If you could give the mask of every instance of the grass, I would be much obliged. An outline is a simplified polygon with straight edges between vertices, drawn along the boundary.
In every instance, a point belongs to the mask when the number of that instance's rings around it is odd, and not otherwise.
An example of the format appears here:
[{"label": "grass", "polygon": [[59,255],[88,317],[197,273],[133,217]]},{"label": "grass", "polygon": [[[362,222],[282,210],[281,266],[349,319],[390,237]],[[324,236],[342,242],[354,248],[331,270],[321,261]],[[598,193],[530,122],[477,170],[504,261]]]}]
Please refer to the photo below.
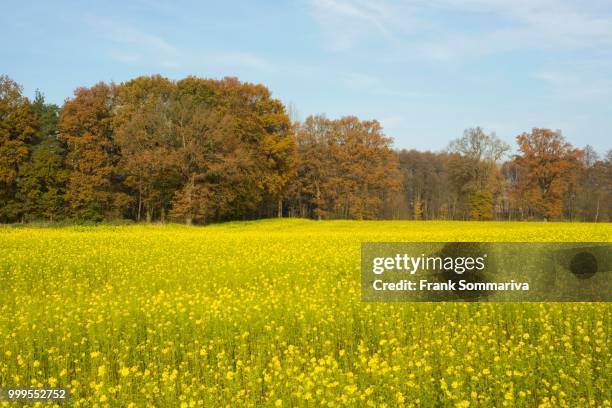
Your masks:
[{"label": "grass", "polygon": [[612,355],[610,351],[611,305],[603,303],[492,304],[478,303],[364,303],[360,302],[359,257],[360,241],[611,241],[612,224],[421,222],[318,222],[302,220],[268,220],[197,227],[170,225],[0,229],[0,387],[69,387],[73,406],[320,406],[590,406],[611,406]]}]

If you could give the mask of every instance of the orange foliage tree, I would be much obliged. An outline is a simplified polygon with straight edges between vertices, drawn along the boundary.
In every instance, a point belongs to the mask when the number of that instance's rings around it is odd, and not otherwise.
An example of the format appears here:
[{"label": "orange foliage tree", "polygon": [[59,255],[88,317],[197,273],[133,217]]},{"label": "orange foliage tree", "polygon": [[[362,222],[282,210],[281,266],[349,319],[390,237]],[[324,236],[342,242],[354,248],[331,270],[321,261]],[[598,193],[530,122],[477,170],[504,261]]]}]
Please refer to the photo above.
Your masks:
[{"label": "orange foliage tree", "polygon": [[132,199],[129,195],[122,191],[121,176],[116,168],[120,158],[118,147],[113,138],[111,122],[116,90],[116,86],[100,83],[90,88],[77,88],[73,98],[65,102],[59,124],[60,138],[67,146],[66,166],[71,170],[66,193],[66,198],[70,206],[71,215],[80,218],[100,220],[122,217]]},{"label": "orange foliage tree", "polygon": [[523,212],[527,213],[527,217],[539,217],[547,220],[560,217],[563,210],[563,198],[569,187],[576,179],[576,173],[580,166],[583,151],[566,142],[560,131],[540,128],[534,128],[531,133],[523,133],[516,138],[521,153],[514,158],[514,162],[518,167],[518,178],[514,190],[515,201],[521,203]]}]

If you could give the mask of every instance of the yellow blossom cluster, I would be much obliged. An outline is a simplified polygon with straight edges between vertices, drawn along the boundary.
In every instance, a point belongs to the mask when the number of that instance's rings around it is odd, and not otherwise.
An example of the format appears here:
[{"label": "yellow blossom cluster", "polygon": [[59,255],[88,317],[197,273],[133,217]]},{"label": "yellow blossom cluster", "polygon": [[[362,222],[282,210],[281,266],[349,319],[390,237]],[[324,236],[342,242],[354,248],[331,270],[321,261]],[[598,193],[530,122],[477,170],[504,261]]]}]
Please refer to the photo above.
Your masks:
[{"label": "yellow blossom cluster", "polygon": [[0,228],[0,387],[63,387],[69,389],[71,406],[93,407],[306,406],[506,406],[545,407],[610,406],[612,401],[611,306],[605,303],[363,303],[360,298],[360,242],[370,241],[611,241],[611,224],[408,222],[318,222],[302,220],[274,220],[193,227],[175,225],[71,227],[53,229]]}]

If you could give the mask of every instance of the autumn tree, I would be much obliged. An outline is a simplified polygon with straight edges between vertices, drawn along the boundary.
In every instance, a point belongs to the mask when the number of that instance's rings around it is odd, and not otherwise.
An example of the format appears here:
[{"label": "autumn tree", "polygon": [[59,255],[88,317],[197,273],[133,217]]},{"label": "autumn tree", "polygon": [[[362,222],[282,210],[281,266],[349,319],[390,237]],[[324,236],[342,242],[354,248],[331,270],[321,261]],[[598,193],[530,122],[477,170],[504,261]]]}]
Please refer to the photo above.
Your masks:
[{"label": "autumn tree", "polygon": [[330,120],[322,116],[308,117],[299,128],[297,134],[300,163],[294,189],[294,203],[308,212],[310,217],[323,218],[373,219],[379,217],[385,200],[389,199],[391,194],[399,191],[401,183],[399,176],[397,157],[390,147],[391,139],[383,135],[381,125],[376,121],[361,121],[355,117],[346,117],[336,120]]},{"label": "autumn tree", "polygon": [[448,147],[448,151],[455,154],[449,157],[449,169],[457,187],[457,191],[465,197],[470,219],[487,220],[494,218],[494,208],[495,200],[501,189],[501,180],[498,169],[498,163],[509,149],[508,145],[496,137],[494,133],[487,135],[481,127],[466,129],[462,137],[451,142]]},{"label": "autumn tree", "polygon": [[415,150],[402,150],[397,153],[400,171],[402,175],[402,194],[403,202],[406,208],[404,212],[406,218],[425,219],[453,218],[457,210],[457,196],[451,184],[448,169],[449,154],[445,153],[422,152]]},{"label": "autumn tree", "polygon": [[181,188],[176,191],[172,203],[172,217],[184,219],[187,223],[242,218],[257,218],[262,216],[282,214],[282,201],[287,192],[287,186],[294,173],[295,163],[295,147],[289,119],[281,102],[271,97],[269,90],[263,86],[240,82],[234,78],[226,78],[220,81],[189,77],[176,83],[176,89],[168,106],[175,152],[174,161],[181,178]]},{"label": "autumn tree", "polygon": [[337,121],[340,136],[336,146],[337,156],[340,162],[340,184],[339,195],[343,202],[339,212],[346,218],[359,219],[377,219],[380,215],[380,209],[390,193],[399,191],[401,184],[399,173],[399,167],[395,153],[391,149],[392,139],[384,136],[380,123],[375,120],[360,121],[357,117],[350,116],[342,118]]},{"label": "autumn tree", "polygon": [[35,133],[36,119],[30,101],[22,95],[22,89],[17,83],[6,76],[0,75],[0,222],[16,221],[23,213],[24,209],[19,197],[19,175],[22,167],[28,158],[29,152],[28,144]]},{"label": "autumn tree", "polygon": [[593,167],[593,171],[596,175],[594,182],[594,188],[598,193],[595,199],[595,213],[593,219],[594,222],[603,221],[611,222],[612,218],[612,150],[609,150],[604,159],[597,162]]},{"label": "autumn tree", "polygon": [[124,182],[135,197],[135,208],[133,215],[138,222],[143,218],[150,223],[155,216],[163,221],[167,212],[171,206],[172,197],[181,185],[176,164],[176,153],[170,105],[173,100],[175,85],[169,80],[158,75],[150,77],[139,77],[118,86],[113,119],[113,137],[122,154],[118,165],[125,178]]},{"label": "autumn tree", "polygon": [[291,191],[292,205],[291,214],[303,217],[312,217],[320,220],[327,216],[325,199],[324,194],[328,180],[332,177],[333,164],[331,151],[334,140],[331,135],[332,129],[331,122],[322,116],[310,116],[301,124],[296,124],[296,141],[299,157],[299,165],[297,174],[291,183]]},{"label": "autumn tree", "polygon": [[171,215],[174,219],[181,218],[188,224],[195,222],[203,223],[220,215],[227,211],[236,195],[230,187],[230,180],[237,180],[237,189],[241,182],[238,163],[247,164],[242,158],[232,157],[228,152],[235,154],[239,144],[234,140],[235,134],[230,131],[232,125],[231,118],[220,114],[206,105],[198,103],[192,96],[182,95],[179,99],[173,101],[170,114],[173,118],[173,137],[176,148],[175,161],[181,180],[181,186],[173,196]]},{"label": "autumn tree", "polygon": [[[232,116],[233,131],[237,136],[241,146],[234,158],[252,163],[252,168],[242,166],[243,180],[242,187],[234,203],[234,213],[245,215],[254,210],[261,216],[281,215],[283,198],[287,195],[288,185],[296,170],[296,156],[295,141],[290,121],[283,103],[273,97],[267,87],[257,84],[243,83],[234,78],[226,78],[213,84],[217,100],[216,108],[221,114]],[[274,212],[267,212],[268,207],[277,208]],[[258,209],[251,208],[253,203],[258,204]]]},{"label": "autumn tree", "polygon": [[32,102],[22,95],[21,87],[5,76],[0,76],[0,223],[69,217],[104,221],[120,217],[149,222],[169,218],[190,224],[288,215],[321,219],[374,219],[387,218],[438,219],[526,219],[533,218],[605,221],[612,219],[612,153],[601,159],[589,145],[582,151],[566,143],[560,133],[540,128],[516,137],[521,153],[506,163],[500,163],[509,146],[480,128],[467,129],[461,138],[451,142],[445,151],[437,153],[406,150],[394,152],[379,123],[348,116],[333,121],[323,116],[309,116],[302,124],[291,120],[284,105],[263,85],[240,82],[237,78],[205,79],[192,76],[176,81],[157,75],[139,77],[118,85],[100,83],[90,88],[78,88],[62,108],[46,102],[40,93]]},{"label": "autumn tree", "polygon": [[78,218],[98,220],[122,217],[131,201],[131,197],[123,191],[122,177],[118,170],[117,165],[120,159],[119,148],[115,142],[112,131],[112,115],[115,104],[116,87],[101,82],[90,88],[77,88],[73,98],[65,102],[59,124],[60,133],[59,138],[67,147],[66,165],[70,172],[66,195],[71,215]]},{"label": "autumn tree", "polygon": [[581,220],[594,222],[603,221],[609,221],[612,209],[612,172],[611,151],[602,160],[592,146],[587,145],[584,149],[584,153],[579,178],[575,183],[576,197],[567,197],[575,202],[576,211]]},{"label": "autumn tree", "polygon": [[583,151],[566,142],[560,131],[540,128],[534,128],[531,133],[524,133],[516,137],[520,153],[513,159],[519,173],[514,190],[515,196],[520,196],[526,206],[526,210],[531,216],[543,218],[547,220],[557,218],[563,213],[563,198],[569,187],[575,181],[576,171],[580,166],[580,161],[583,156]]}]

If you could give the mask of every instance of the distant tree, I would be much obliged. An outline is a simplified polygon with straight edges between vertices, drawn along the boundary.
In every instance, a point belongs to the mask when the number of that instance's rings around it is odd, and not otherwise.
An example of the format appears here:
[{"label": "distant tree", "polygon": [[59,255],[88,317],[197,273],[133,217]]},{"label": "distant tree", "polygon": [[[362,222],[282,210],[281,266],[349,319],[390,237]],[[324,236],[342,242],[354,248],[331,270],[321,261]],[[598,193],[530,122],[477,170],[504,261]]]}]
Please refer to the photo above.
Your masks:
[{"label": "distant tree", "polygon": [[118,164],[125,177],[125,185],[129,187],[135,196],[135,208],[133,216],[139,221],[143,218],[150,223],[155,216],[164,221],[166,212],[170,209],[172,198],[181,185],[181,181],[176,164],[176,143],[173,133],[174,129],[169,110],[177,87],[169,80],[158,75],[150,77],[139,77],[118,86],[116,104],[113,117],[113,136],[121,152],[121,159]]},{"label": "distant tree", "polygon": [[575,148],[565,141],[560,131],[553,131],[549,129],[534,128],[531,133],[524,133],[516,137],[520,152],[513,160],[518,167],[519,174],[514,193],[522,198],[523,202],[528,206],[528,210],[531,215],[548,219],[558,218],[563,212],[563,199],[571,184],[575,182],[576,170],[580,168],[583,151]]},{"label": "distant tree", "polygon": [[610,222],[612,219],[612,150],[608,150],[605,160],[601,160],[594,167],[594,171],[597,175],[595,184],[595,188],[601,193],[597,196],[596,203],[596,210],[594,220],[595,222],[602,221]]},{"label": "distant tree", "polygon": [[403,200],[407,208],[405,216],[414,218],[433,219],[441,217],[448,218],[453,216],[456,209],[456,196],[450,184],[448,169],[448,154],[444,153],[421,152],[414,150],[402,150],[397,153],[402,178]]},{"label": "distant tree", "polygon": [[501,181],[498,169],[498,163],[509,149],[508,145],[496,137],[494,133],[487,135],[481,127],[466,129],[462,137],[453,141],[449,144],[448,151],[456,154],[450,156],[449,168],[452,178],[457,186],[457,190],[466,197],[470,219],[492,219],[494,215],[494,200],[501,191]]},{"label": "distant tree", "polygon": [[189,77],[176,83],[177,92],[170,106],[177,149],[177,163],[182,179],[182,188],[174,195],[172,215],[176,217],[180,215],[186,222],[257,217],[282,213],[282,199],[287,193],[287,186],[294,173],[295,163],[295,151],[291,125],[282,103],[272,98],[268,89],[261,85],[242,83],[233,77],[217,81]]},{"label": "distant tree", "polygon": [[64,215],[64,198],[65,188],[68,178],[68,170],[64,168],[65,148],[58,139],[58,122],[60,110],[57,105],[45,103],[43,95],[37,91],[36,97],[32,104],[32,110],[36,118],[35,133],[29,142],[30,152],[29,160],[20,168],[20,195],[22,199],[25,215],[28,219],[45,218],[51,220]]},{"label": "distant tree", "polygon": [[299,124],[295,107],[287,108],[263,85],[240,82],[237,78],[207,79],[190,76],[177,82],[157,75],[139,77],[118,85],[101,83],[89,88],[78,88],[62,108],[47,103],[39,92],[33,102],[23,96],[20,86],[6,76],[0,76],[0,223],[66,217],[99,220],[127,217],[140,221],[164,220],[168,217],[188,224],[289,215],[322,219],[378,219],[382,218],[441,219],[561,219],[608,222],[612,217],[612,150],[602,159],[590,145],[583,150],[572,148],[557,131],[534,129],[517,137],[520,153],[505,163],[501,162],[510,146],[478,127],[467,129],[442,152],[392,151],[392,140],[385,135],[379,123],[348,116],[333,121],[323,116],[311,116]]},{"label": "distant tree", "polygon": [[343,218],[360,219],[378,219],[384,201],[390,192],[399,191],[400,185],[399,168],[396,156],[390,147],[392,140],[382,133],[382,128],[377,121],[361,121],[357,118],[349,116],[336,121],[339,137],[335,146],[336,155],[339,165],[339,172],[338,195],[340,199],[336,204],[336,213],[341,213]]},{"label": "distant tree", "polygon": [[331,176],[332,167],[331,158],[331,147],[334,139],[329,134],[332,130],[331,121],[322,116],[310,116],[302,123],[296,123],[296,142],[299,159],[299,165],[296,177],[291,182],[290,186],[292,206],[291,213],[302,217],[311,217],[319,220],[327,216],[324,194],[324,184]]},{"label": "distant tree", "polygon": [[300,165],[293,189],[294,193],[293,202],[301,208],[301,212],[318,219],[329,218],[372,219],[380,217],[384,202],[393,194],[399,192],[401,184],[398,166],[397,157],[390,147],[391,139],[384,136],[379,123],[375,121],[361,121],[355,117],[345,117],[338,120],[330,120],[322,116],[311,116],[298,128],[297,135],[298,150],[300,157]]},{"label": "distant tree", "polygon": [[413,205],[413,219],[417,220],[421,220],[423,217],[423,202],[420,196],[418,195],[417,195],[414,200]]},{"label": "distant tree", "polygon": [[581,189],[580,206],[581,213],[585,220],[596,222],[601,221],[602,215],[605,220],[608,217],[602,209],[608,207],[602,207],[610,204],[610,196],[612,184],[612,174],[609,161],[601,160],[595,149],[588,144],[584,149],[584,157],[583,161],[584,167],[584,174],[582,180],[578,184]]},{"label": "distant tree", "polygon": [[583,165],[578,178],[575,182],[576,198],[572,201],[575,201],[576,210],[582,220],[594,222],[609,220],[612,195],[612,168],[609,155],[606,159],[602,160],[592,146],[588,145],[584,149],[584,153],[582,163]]},{"label": "distant tree", "polygon": [[[217,102],[214,106],[219,113],[232,116],[233,131],[238,137],[241,146],[233,157],[251,163],[252,168],[240,167],[244,182],[231,206],[235,214],[247,214],[252,211],[253,203],[258,205],[257,216],[267,216],[278,215],[282,210],[282,200],[288,194],[289,182],[296,172],[296,151],[292,125],[284,106],[279,100],[273,98],[269,89],[262,85],[241,82],[234,78],[226,78],[213,84]],[[268,213],[267,208],[276,209]]]},{"label": "distant tree", "polygon": [[67,186],[66,199],[69,205],[71,215],[80,218],[98,220],[123,217],[132,199],[124,190],[122,179],[117,167],[120,157],[119,148],[115,142],[112,131],[112,114],[114,107],[116,87],[101,82],[90,88],[77,88],[73,98],[65,102],[59,124],[60,133],[59,138],[67,147],[66,165],[71,172]]},{"label": "distant tree", "polygon": [[195,98],[188,95],[182,95],[171,103],[170,115],[172,119],[172,134],[176,148],[175,161],[181,180],[181,187],[176,192],[172,201],[171,217],[184,220],[186,224],[203,223],[225,213],[235,196],[227,183],[231,179],[236,181],[236,188],[240,187],[240,180],[233,177],[240,171],[236,160],[225,160],[227,149],[232,153],[239,144],[230,138],[236,136],[231,130],[232,126],[231,118],[217,112],[213,109],[197,102]]},{"label": "distant tree", "polygon": [[590,145],[586,145],[583,150],[582,163],[583,161],[584,167],[589,168],[594,166],[596,162],[598,162],[600,159],[599,155],[595,149]]},{"label": "distant tree", "polygon": [[494,218],[494,213],[492,191],[483,190],[471,192],[469,199],[470,218],[477,220],[490,220]]},{"label": "distant tree", "polygon": [[28,158],[29,152],[28,144],[35,135],[36,118],[29,100],[22,95],[22,88],[14,81],[5,75],[0,75],[0,222],[9,222],[17,220],[24,212],[23,204],[18,197],[19,189],[19,176],[20,170]]}]

